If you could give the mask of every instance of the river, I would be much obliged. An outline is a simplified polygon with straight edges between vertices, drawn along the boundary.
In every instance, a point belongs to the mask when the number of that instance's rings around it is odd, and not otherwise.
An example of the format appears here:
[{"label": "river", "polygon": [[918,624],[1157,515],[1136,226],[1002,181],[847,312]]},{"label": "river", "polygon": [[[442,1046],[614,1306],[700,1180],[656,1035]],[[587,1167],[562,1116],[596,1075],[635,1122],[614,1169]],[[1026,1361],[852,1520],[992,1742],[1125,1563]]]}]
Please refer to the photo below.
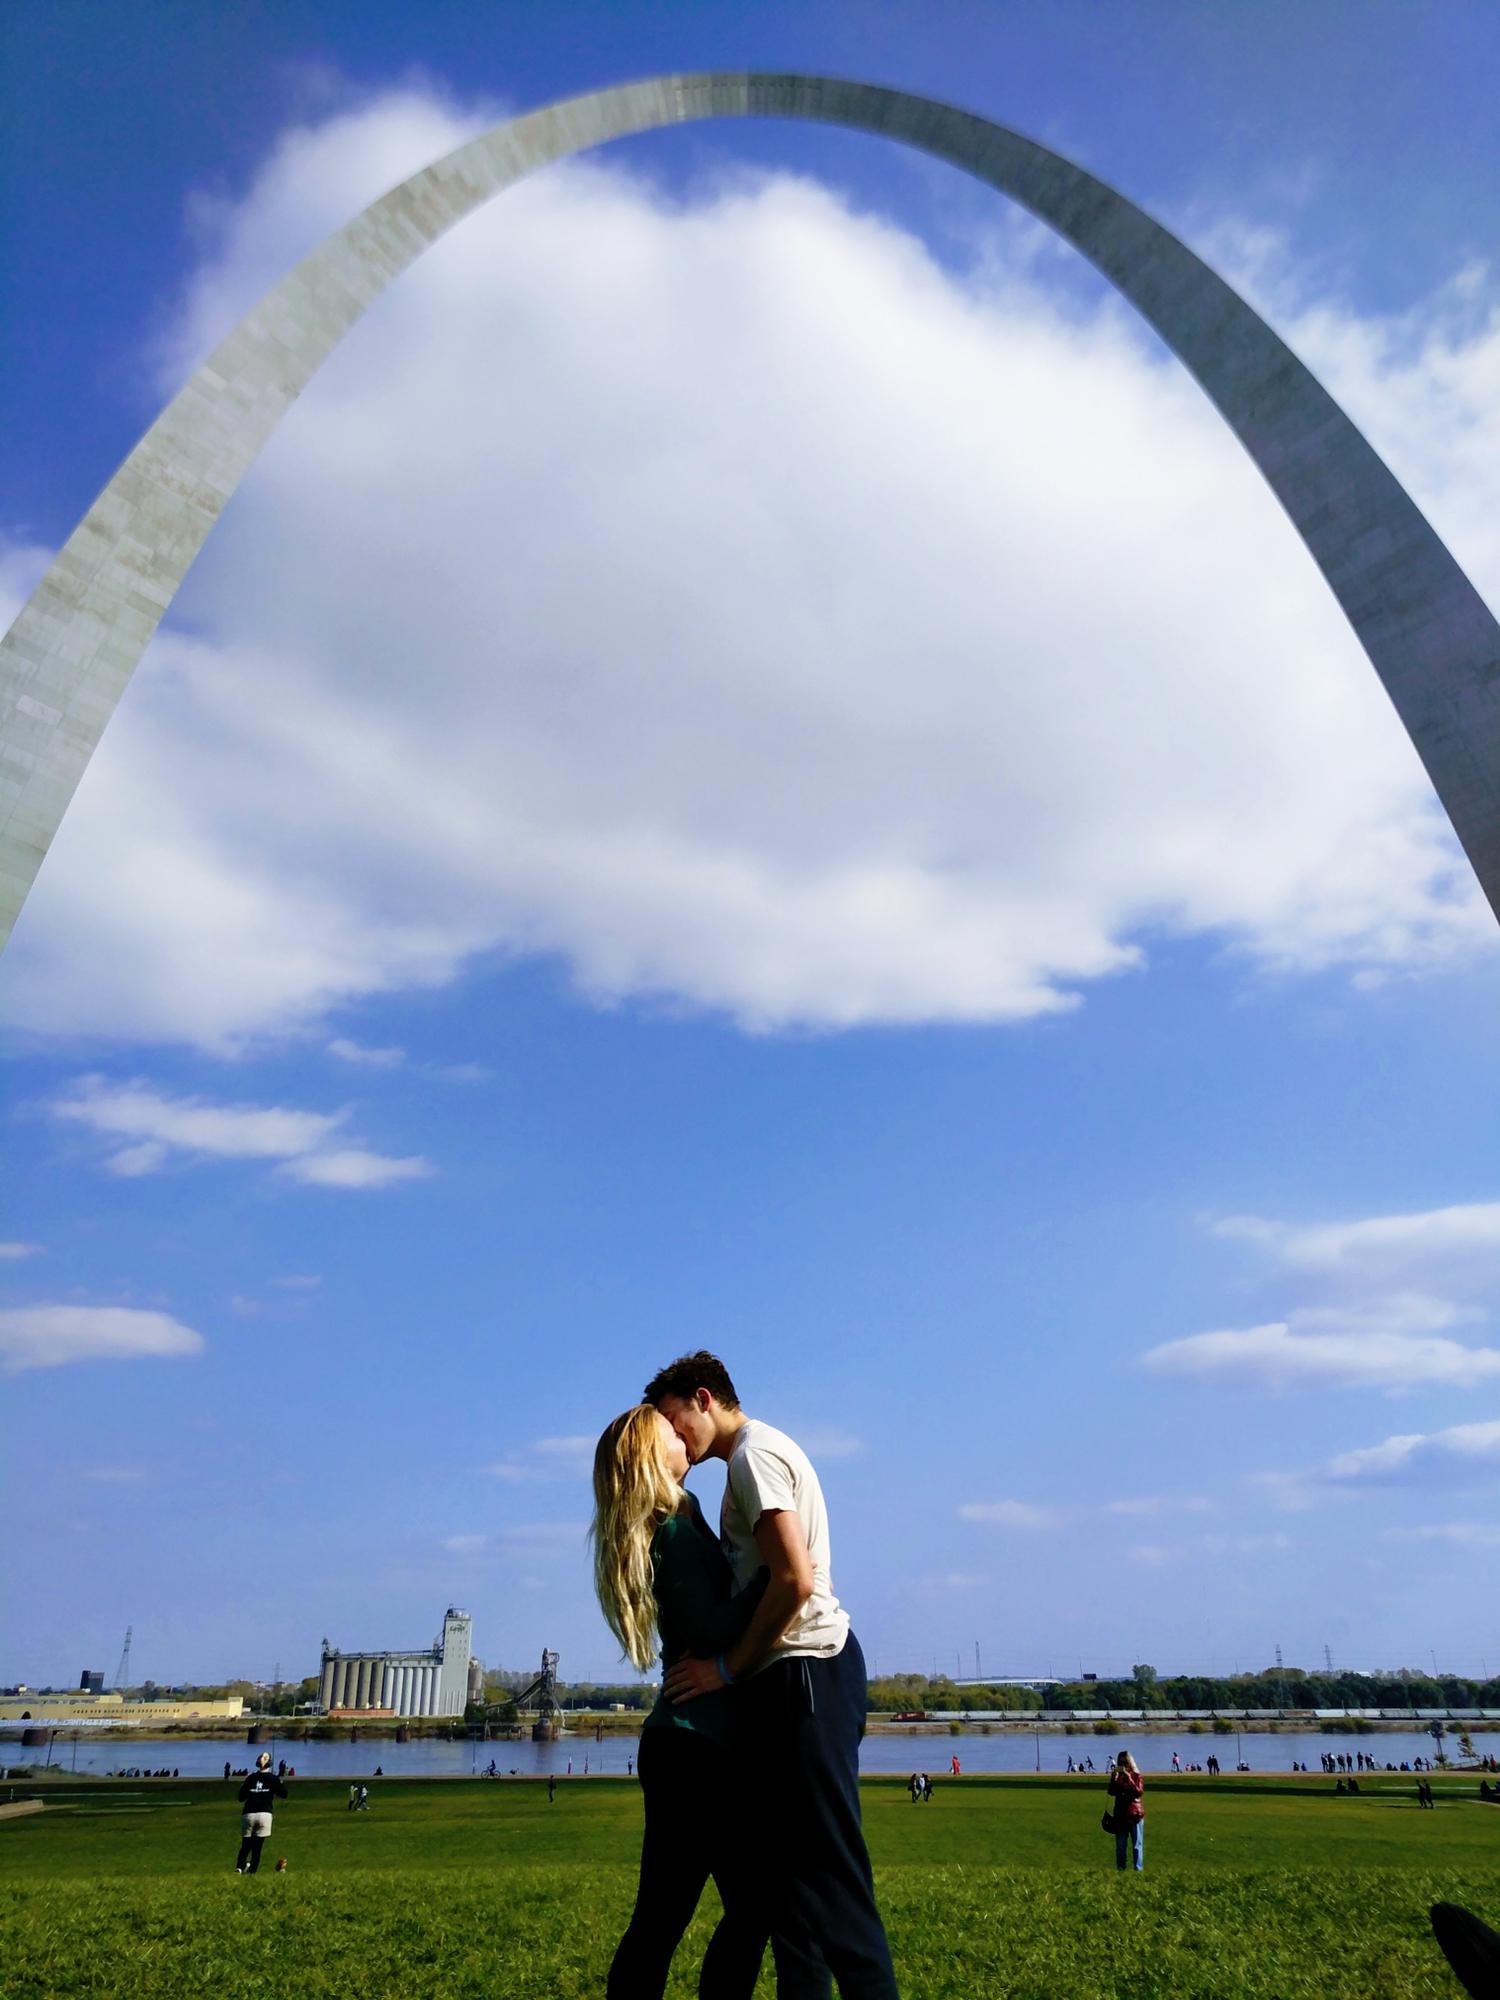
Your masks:
[{"label": "river", "polygon": [[[485,1771],[492,1758],[501,1776],[539,1777],[625,1776],[637,1753],[637,1738],[617,1735],[597,1743],[591,1734],[569,1735],[554,1743],[416,1740],[272,1741],[256,1746],[222,1740],[126,1737],[112,1732],[72,1736],[59,1730],[50,1758],[54,1768],[99,1774],[127,1769],[175,1769],[183,1776],[221,1775],[226,1758],[234,1769],[248,1768],[262,1747],[308,1777],[371,1778],[379,1767],[386,1776],[461,1777]],[[919,1731],[870,1735],[861,1748],[861,1770],[867,1774],[948,1773],[955,1753],[965,1773],[1065,1772],[1068,1760],[1089,1756],[1100,1771],[1119,1749],[1127,1747],[1146,1773],[1169,1773],[1174,1751],[1183,1765],[1203,1762],[1211,1750],[1231,1772],[1240,1756],[1258,1773],[1288,1773],[1294,1761],[1318,1770],[1321,1754],[1362,1750],[1382,1766],[1434,1754],[1434,1742],[1425,1732],[1393,1730],[1361,1735],[1279,1732],[1229,1735],[1129,1732],[1110,1737],[999,1730],[990,1735]],[[41,1763],[47,1751],[0,1743],[0,1764]],[[1495,1731],[1475,1738],[1481,1752],[1500,1747]],[[1457,1754],[1452,1725],[1444,1747]]]}]

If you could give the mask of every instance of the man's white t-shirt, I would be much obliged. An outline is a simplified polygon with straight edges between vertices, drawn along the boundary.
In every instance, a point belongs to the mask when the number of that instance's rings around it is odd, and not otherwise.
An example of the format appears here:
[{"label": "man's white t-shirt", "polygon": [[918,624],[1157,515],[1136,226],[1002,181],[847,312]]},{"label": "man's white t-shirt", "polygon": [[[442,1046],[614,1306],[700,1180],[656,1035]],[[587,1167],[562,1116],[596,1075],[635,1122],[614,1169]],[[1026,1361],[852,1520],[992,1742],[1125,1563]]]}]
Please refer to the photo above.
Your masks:
[{"label": "man's white t-shirt", "polygon": [[827,1512],[819,1480],[808,1458],[788,1435],[759,1420],[748,1419],[738,1432],[727,1466],[727,1480],[721,1511],[721,1537],[740,1585],[750,1582],[762,1561],[753,1532],[762,1515],[769,1511],[789,1511],[797,1514],[813,1567],[814,1589],[761,1667],[788,1656],[831,1658],[843,1649],[850,1627],[849,1618],[832,1592],[830,1543]]}]

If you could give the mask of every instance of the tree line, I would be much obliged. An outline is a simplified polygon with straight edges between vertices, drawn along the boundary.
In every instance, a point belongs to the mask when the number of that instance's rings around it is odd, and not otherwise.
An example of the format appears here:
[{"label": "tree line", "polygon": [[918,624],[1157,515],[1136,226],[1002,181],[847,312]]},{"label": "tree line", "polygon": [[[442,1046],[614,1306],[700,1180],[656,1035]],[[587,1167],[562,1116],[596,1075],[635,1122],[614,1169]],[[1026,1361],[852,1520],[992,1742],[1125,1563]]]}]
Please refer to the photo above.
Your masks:
[{"label": "tree line", "polygon": [[1127,1677],[1067,1681],[1042,1689],[954,1681],[950,1677],[906,1674],[873,1678],[869,1685],[869,1710],[888,1713],[916,1710],[1035,1712],[1039,1710],[1158,1710],[1372,1708],[1500,1708],[1500,1678],[1477,1681],[1453,1675],[1432,1675],[1411,1668],[1372,1675],[1343,1670],[1311,1672],[1299,1667],[1270,1667],[1255,1673],[1220,1677],[1194,1675],[1162,1676],[1143,1662]]}]

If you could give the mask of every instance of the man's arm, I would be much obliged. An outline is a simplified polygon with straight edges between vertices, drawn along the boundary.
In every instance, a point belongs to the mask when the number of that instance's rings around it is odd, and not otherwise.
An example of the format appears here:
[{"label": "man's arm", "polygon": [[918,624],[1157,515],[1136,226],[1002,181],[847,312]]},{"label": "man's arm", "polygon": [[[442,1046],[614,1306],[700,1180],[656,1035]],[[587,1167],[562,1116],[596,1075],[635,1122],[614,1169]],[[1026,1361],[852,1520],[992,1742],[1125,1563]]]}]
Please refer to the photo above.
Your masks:
[{"label": "man's arm", "polygon": [[[813,1568],[798,1514],[789,1508],[764,1512],[755,1525],[755,1543],[770,1577],[763,1597],[744,1634],[721,1656],[736,1680],[776,1645],[814,1589]],[[676,1704],[725,1686],[716,1661],[689,1657],[677,1663],[664,1679],[664,1694]]]}]

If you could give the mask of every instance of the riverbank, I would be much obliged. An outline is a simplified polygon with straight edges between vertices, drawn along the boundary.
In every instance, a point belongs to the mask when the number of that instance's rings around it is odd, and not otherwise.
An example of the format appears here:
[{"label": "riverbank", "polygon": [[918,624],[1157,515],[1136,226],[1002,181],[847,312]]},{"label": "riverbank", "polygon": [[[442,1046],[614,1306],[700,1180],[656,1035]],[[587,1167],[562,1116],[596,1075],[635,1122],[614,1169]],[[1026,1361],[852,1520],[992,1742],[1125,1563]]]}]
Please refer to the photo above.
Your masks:
[{"label": "riverbank", "polygon": [[[1253,1715],[1123,1711],[1066,1716],[1016,1712],[934,1712],[913,1720],[875,1711],[867,1716],[867,1734],[883,1736],[967,1736],[1010,1735],[1053,1737],[1140,1735],[1392,1734],[1427,1733],[1440,1722],[1446,1735],[1500,1733],[1500,1712],[1434,1711],[1374,1717],[1358,1711],[1284,1711]],[[530,1720],[513,1729],[464,1723],[452,1718],[350,1724],[319,1719],[246,1715],[232,1724],[73,1724],[59,1720],[0,1726],[0,1744],[19,1744],[26,1732],[47,1731],[58,1741],[165,1742],[206,1742],[242,1746],[261,1731],[281,1743],[518,1743],[531,1740]],[[641,1710],[627,1714],[581,1711],[565,1716],[562,1741],[597,1741],[638,1736],[646,1715]]]}]

